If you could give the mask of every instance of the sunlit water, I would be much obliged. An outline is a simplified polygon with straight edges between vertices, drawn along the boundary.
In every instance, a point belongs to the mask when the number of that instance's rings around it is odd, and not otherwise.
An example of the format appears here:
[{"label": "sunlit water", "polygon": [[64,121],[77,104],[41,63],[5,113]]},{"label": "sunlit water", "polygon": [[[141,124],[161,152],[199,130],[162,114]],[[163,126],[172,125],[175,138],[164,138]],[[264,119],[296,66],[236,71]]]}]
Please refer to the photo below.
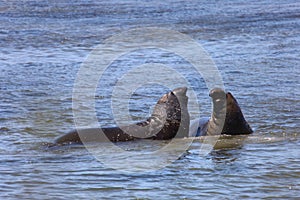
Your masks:
[{"label": "sunlit water", "polygon": [[[300,156],[299,152],[300,96],[300,65],[300,4],[297,0],[273,1],[147,1],[142,3],[134,1],[78,1],[72,3],[52,1],[0,1],[0,88],[1,92],[0,111],[0,177],[0,199],[7,199],[203,199],[244,199],[266,198],[295,199],[300,198]],[[144,161],[137,172],[130,172],[129,153],[113,154],[105,158],[105,162],[99,162],[84,146],[78,145],[58,147],[47,147],[55,138],[75,127],[72,110],[72,95],[74,82],[79,68],[94,47],[115,34],[134,28],[157,27],[175,30],[188,35],[201,44],[210,55],[218,67],[223,79],[225,88],[236,97],[247,119],[255,133],[248,137],[220,138],[215,150],[203,156],[200,151],[205,139],[198,138],[176,159],[170,159],[177,150],[165,152],[152,160],[149,154],[166,146],[169,142],[157,141],[140,141],[118,144],[119,147],[129,152],[141,153],[139,159]],[[138,65],[155,62],[169,65],[184,75],[191,86],[188,90],[195,89],[200,103],[200,116],[209,116],[211,107],[207,88],[203,80],[190,71],[181,70],[188,64],[177,56],[160,50],[152,50],[132,52],[113,62],[97,89],[96,96],[96,107],[98,120],[101,125],[114,125],[113,116],[110,107],[110,96],[114,85],[126,70]],[[147,85],[136,90],[129,103],[130,113],[135,121],[143,120],[148,116],[156,101],[168,89],[158,85]],[[125,171],[112,169],[107,159],[123,161]],[[112,150],[104,144],[94,144],[89,148],[95,148],[106,153]],[[167,164],[154,170],[142,170],[155,164],[153,160]],[[192,138],[173,141],[179,145],[183,142],[191,142]],[[171,73],[165,80],[174,81]]]}]

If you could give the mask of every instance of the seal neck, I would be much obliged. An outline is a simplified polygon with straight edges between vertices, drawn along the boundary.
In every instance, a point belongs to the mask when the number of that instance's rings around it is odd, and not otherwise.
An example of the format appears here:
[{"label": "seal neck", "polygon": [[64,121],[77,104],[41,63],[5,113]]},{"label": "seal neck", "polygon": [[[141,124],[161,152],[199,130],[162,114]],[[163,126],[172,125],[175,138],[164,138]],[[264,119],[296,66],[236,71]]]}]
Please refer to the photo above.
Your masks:
[{"label": "seal neck", "polygon": [[226,117],[226,99],[219,99],[215,100],[214,98],[213,103],[213,108],[212,112],[208,125],[207,130],[207,134],[210,135],[218,135],[222,133],[223,127],[225,123]]}]

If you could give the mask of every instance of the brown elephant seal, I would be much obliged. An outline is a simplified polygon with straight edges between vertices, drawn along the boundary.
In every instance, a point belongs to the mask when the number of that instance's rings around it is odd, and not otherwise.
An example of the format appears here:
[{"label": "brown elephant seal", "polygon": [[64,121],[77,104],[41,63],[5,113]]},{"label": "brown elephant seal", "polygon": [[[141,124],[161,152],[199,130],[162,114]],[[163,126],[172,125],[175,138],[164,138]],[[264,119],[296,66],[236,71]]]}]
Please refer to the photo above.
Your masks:
[{"label": "brown elephant seal", "polygon": [[[209,119],[197,119],[192,121],[189,135],[192,136],[217,135],[223,134],[226,135],[239,135],[250,134],[253,132],[251,128],[245,119],[242,112],[240,107],[237,101],[231,93],[229,92],[226,93],[223,89],[215,88],[210,91],[209,95],[212,99],[213,104],[213,108],[211,116]],[[195,132],[195,126],[198,129]]]},{"label": "brown elephant seal", "polygon": [[93,128],[74,130],[56,139],[55,142],[57,144],[76,143],[105,141],[120,142],[129,141],[142,138],[145,139],[164,140],[168,140],[177,137],[183,137],[188,136],[190,120],[188,110],[187,108],[188,98],[186,95],[187,89],[186,87],[180,87],[182,88],[177,88],[170,92],[162,96],[158,101],[154,108],[151,116],[145,121],[130,125],[121,127],[109,127],[97,128]]}]

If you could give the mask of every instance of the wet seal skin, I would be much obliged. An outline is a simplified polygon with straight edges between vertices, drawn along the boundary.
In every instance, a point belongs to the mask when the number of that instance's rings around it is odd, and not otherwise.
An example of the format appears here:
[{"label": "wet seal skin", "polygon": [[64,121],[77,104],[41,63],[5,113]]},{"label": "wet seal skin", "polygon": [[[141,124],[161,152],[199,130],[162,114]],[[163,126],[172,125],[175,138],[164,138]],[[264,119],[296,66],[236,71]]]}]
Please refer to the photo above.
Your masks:
[{"label": "wet seal skin", "polygon": [[206,120],[202,120],[194,122],[199,124],[197,132],[195,136],[213,135],[217,135],[221,134],[226,135],[244,135],[253,133],[252,129],[245,119],[242,112],[240,107],[237,101],[231,93],[229,92],[226,93],[225,91],[219,88],[215,88],[210,91],[209,95],[212,99],[213,104],[213,108],[212,113],[210,119]]},{"label": "wet seal skin", "polygon": [[100,128],[90,128],[77,130],[73,130],[60,137],[55,140],[55,144],[67,144],[74,143],[93,142],[107,141],[107,139],[112,142],[122,142],[140,139],[167,140],[177,137],[187,137],[189,131],[190,119],[187,107],[188,99],[186,95],[187,89],[186,87],[181,87],[173,90],[162,96],[154,107],[152,115],[145,121],[122,127],[103,127],[102,130],[104,134],[101,133]]}]

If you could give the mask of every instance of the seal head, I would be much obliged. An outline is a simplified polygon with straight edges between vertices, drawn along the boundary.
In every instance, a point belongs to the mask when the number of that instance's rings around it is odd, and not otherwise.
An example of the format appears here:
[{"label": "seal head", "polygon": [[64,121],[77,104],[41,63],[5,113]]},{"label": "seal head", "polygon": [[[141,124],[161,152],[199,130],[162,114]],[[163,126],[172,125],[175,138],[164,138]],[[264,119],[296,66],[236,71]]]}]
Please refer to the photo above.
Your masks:
[{"label": "seal head", "polygon": [[165,140],[174,138],[175,137],[187,137],[190,123],[190,119],[187,107],[188,99],[186,95],[187,89],[186,87],[180,87],[182,88],[177,88],[170,92],[164,95],[157,103],[155,107],[152,115],[149,120],[156,119],[157,124],[163,122],[163,126],[161,130],[151,138],[154,139]]},{"label": "seal head", "polygon": [[237,101],[231,93],[229,92],[226,93],[223,89],[217,88],[211,90],[209,95],[212,99],[213,103],[213,109],[211,117],[209,121],[207,132],[208,135],[224,134],[231,135],[251,134],[253,132],[251,128],[245,119],[242,112],[240,107]]}]

